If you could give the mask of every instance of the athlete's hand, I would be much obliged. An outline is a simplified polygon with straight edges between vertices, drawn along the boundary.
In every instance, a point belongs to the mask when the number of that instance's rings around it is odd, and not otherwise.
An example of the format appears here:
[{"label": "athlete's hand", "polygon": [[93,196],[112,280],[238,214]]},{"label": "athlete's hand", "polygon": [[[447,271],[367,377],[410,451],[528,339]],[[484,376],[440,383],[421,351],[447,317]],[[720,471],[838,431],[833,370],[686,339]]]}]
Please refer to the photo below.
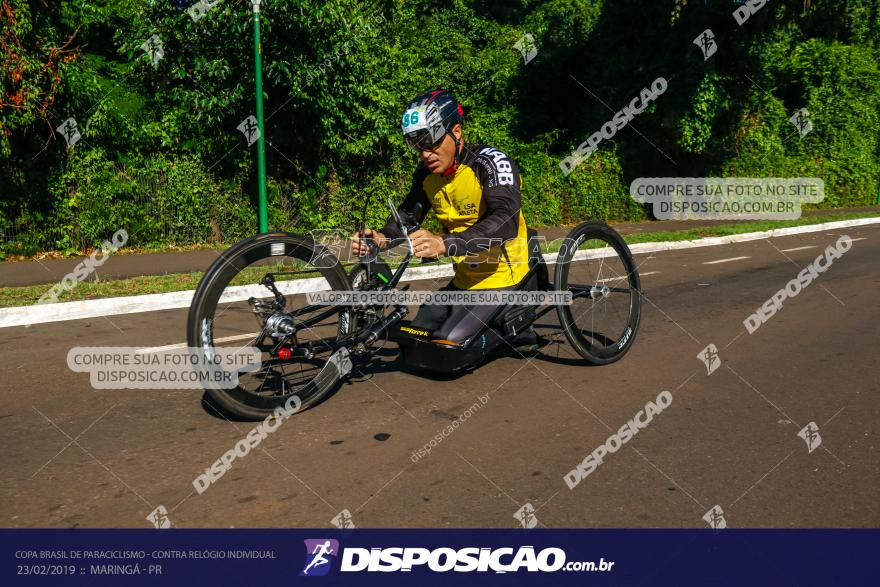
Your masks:
[{"label": "athlete's hand", "polygon": [[[352,237],[352,254],[356,256],[363,256],[370,253],[369,248],[359,234],[355,233]],[[366,227],[363,232],[363,237],[373,239],[380,249],[385,249],[387,244],[387,237],[382,233]]]},{"label": "athlete's hand", "polygon": [[415,251],[415,256],[422,258],[434,258],[442,256],[446,253],[446,248],[445,243],[442,237],[424,229],[420,229],[409,235],[413,243]]}]

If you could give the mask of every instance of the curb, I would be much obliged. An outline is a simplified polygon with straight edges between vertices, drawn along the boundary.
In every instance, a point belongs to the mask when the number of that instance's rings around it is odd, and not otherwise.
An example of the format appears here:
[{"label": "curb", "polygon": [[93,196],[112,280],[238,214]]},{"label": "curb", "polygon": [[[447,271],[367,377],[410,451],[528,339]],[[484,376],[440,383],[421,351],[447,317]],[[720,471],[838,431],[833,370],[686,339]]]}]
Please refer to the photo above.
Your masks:
[{"label": "curb", "polygon": [[[175,309],[189,307],[195,290],[121,297],[6,308],[0,309],[0,328],[114,315]],[[633,244],[629,247],[633,254],[637,254],[720,245],[858,226],[880,224],[880,217],[874,217],[832,222],[733,235],[692,240]],[[324,278],[310,278],[276,283],[280,292],[287,294],[306,293],[326,290],[328,286]],[[437,266],[408,268],[400,282],[453,276],[451,263]],[[243,301],[252,296],[261,296],[263,291],[259,285],[229,287],[220,301]],[[592,251],[580,251],[575,256],[576,260],[600,256]],[[558,253],[543,255],[547,264],[555,264]]]}]

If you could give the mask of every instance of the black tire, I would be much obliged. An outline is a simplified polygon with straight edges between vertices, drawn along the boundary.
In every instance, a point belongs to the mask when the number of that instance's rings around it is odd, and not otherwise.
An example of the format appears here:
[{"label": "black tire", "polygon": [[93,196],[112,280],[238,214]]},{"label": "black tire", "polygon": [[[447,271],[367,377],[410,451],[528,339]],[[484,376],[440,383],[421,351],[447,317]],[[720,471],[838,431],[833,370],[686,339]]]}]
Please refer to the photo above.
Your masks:
[{"label": "black tire", "polygon": [[[634,342],[640,322],[642,297],[638,272],[630,250],[620,235],[609,226],[598,222],[585,222],[571,231],[557,258],[554,282],[556,291],[573,291],[572,305],[557,305],[557,313],[565,336],[577,353],[591,365],[604,365],[617,361],[625,355]],[[580,266],[591,264],[598,265],[598,274],[591,280],[582,278],[580,274],[592,275],[594,271]],[[604,242],[605,248],[596,252],[594,260],[590,252],[575,258],[579,250],[584,251],[599,247]],[[584,295],[584,285],[594,286],[595,294]],[[587,301],[587,309],[580,305],[582,301]],[[597,325],[597,316],[603,324]],[[607,270],[603,278],[603,267]]]},{"label": "black tire", "polygon": [[[198,347],[202,353],[215,344],[215,316],[221,296],[233,279],[251,265],[269,262],[298,264],[327,280],[331,290],[350,290],[348,277],[339,261],[330,249],[304,236],[287,233],[271,233],[259,235],[243,240],[224,252],[205,273],[197,288],[191,304],[187,322],[187,338],[189,347]],[[315,376],[304,375],[300,389],[286,393],[286,386],[281,382],[281,393],[262,394],[263,384],[256,393],[240,385],[231,389],[225,389],[206,383],[205,389],[211,399],[228,412],[247,419],[262,419],[273,413],[276,408],[285,406],[293,395],[297,396],[301,402],[300,411],[316,404],[335,387],[337,379],[319,375],[320,367],[315,364]],[[339,306],[335,337],[349,335],[356,326],[352,321],[349,306]],[[263,381],[284,379],[274,371],[279,367],[289,367],[291,361],[269,357],[262,363],[267,372],[263,375]],[[267,338],[255,337],[251,344],[256,345]],[[333,336],[334,326],[330,323],[327,336]]]}]

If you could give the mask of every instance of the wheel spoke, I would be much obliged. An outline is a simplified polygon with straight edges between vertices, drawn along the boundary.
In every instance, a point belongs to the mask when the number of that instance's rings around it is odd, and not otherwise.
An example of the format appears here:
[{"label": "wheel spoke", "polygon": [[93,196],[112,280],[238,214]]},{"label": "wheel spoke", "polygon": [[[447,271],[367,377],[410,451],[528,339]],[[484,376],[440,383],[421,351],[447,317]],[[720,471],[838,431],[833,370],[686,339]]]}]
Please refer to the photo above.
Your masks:
[{"label": "wheel spoke", "polygon": [[[229,347],[256,346],[261,352],[261,363],[256,370],[239,374],[238,387],[230,390],[206,387],[209,393],[225,407],[241,415],[251,417],[256,413],[269,413],[292,395],[297,395],[304,405],[314,403],[330,390],[327,386],[313,383],[336,348],[341,332],[340,307],[306,303],[306,294],[286,294],[281,292],[294,291],[284,282],[304,276],[323,276],[333,290],[349,290],[347,277],[340,267],[329,262],[325,268],[312,267],[309,260],[317,258],[309,238],[288,235],[271,241],[258,236],[236,245],[207,271],[202,282],[211,284],[208,288],[199,290],[190,310],[190,324],[200,324],[198,331],[190,331],[190,340],[200,346]],[[242,292],[251,293],[253,286],[261,286],[274,294],[242,299]]]},{"label": "wheel spoke", "polygon": [[572,305],[557,307],[564,333],[576,351],[588,361],[598,364],[614,360],[626,352],[627,344],[633,337],[640,313],[638,277],[632,258],[619,236],[606,226],[596,223],[583,225],[570,234],[568,238],[580,240],[579,251],[590,251],[586,255],[576,250],[567,251],[563,258],[558,260],[556,286],[563,291],[571,291]]}]

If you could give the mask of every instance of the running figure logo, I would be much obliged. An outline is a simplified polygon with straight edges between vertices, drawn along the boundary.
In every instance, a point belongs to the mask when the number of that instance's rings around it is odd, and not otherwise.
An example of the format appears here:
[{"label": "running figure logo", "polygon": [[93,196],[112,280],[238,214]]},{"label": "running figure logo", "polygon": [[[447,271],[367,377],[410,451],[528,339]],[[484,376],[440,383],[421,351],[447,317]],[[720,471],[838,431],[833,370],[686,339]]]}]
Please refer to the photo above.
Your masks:
[{"label": "running figure logo", "polygon": [[170,528],[172,524],[168,516],[167,509],[162,505],[160,505],[152,511],[145,519],[149,521],[158,529],[163,529]]},{"label": "running figure logo", "polygon": [[336,558],[338,554],[339,544],[337,540],[331,539],[305,539],[305,544],[307,555],[305,567],[298,576],[322,576],[327,575],[332,566],[332,560]]},{"label": "running figure logo", "polygon": [[528,64],[538,53],[536,44],[533,35],[527,33],[517,41],[513,48],[519,51],[524,60],[524,64]]},{"label": "running figure logo", "polygon": [[536,511],[530,502],[525,504],[512,516],[521,523],[524,528],[529,529],[533,528],[538,524],[538,520],[534,514]]},{"label": "running figure logo", "polygon": [[721,360],[718,353],[717,347],[713,344],[708,344],[696,357],[703,362],[707,369],[707,376],[712,374],[721,364]]},{"label": "running figure logo", "polygon": [[144,51],[149,57],[152,65],[155,67],[164,56],[164,49],[162,41],[158,35],[154,34],[140,46],[140,49]]},{"label": "running figure logo", "polygon": [[343,509],[330,521],[333,525],[340,529],[354,529],[355,527],[350,511],[347,509]]},{"label": "running figure logo", "polygon": [[800,108],[789,120],[797,129],[801,138],[802,138],[812,131],[813,127],[809,111],[805,108]]},{"label": "running figure logo", "polygon": [[797,434],[806,442],[808,449],[808,453],[812,453],[822,442],[821,437],[818,431],[818,427],[815,422],[810,422]]},{"label": "running figure logo", "polygon": [[77,121],[71,117],[66,120],[58,127],[56,129],[64,138],[68,147],[72,147],[80,140],[81,136],[78,126]]},{"label": "running figure logo", "polygon": [[717,45],[714,39],[714,34],[711,29],[706,29],[692,42],[699,47],[703,55],[705,61],[717,52]]},{"label": "running figure logo", "polygon": [[723,529],[727,527],[727,523],[724,517],[724,513],[720,505],[716,505],[703,516],[704,521],[706,521],[712,529],[719,530]]},{"label": "running figure logo", "polygon": [[257,123],[256,119],[253,115],[249,115],[242,123],[238,125],[237,129],[243,133],[247,141],[249,147],[261,137],[261,133]]}]

